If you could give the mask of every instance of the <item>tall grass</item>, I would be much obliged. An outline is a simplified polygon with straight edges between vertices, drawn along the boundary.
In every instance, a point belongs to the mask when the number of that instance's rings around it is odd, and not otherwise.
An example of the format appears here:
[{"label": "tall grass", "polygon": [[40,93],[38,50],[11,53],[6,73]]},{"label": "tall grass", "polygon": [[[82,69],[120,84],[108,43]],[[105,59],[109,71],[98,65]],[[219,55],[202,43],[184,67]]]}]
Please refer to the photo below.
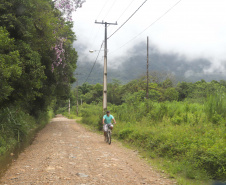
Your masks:
[{"label": "tall grass", "polygon": [[205,111],[207,115],[209,120],[216,124],[220,122],[223,118],[226,118],[226,94],[219,91],[214,94],[210,95],[205,104]]},{"label": "tall grass", "polygon": [[[166,102],[160,103],[148,101],[142,102],[125,103],[119,106],[111,105],[109,109],[115,117],[118,123],[113,132],[116,137],[125,141],[131,144],[142,148],[148,152],[150,157],[162,157],[172,162],[170,163],[173,173],[182,174],[188,178],[195,179],[213,179],[226,180],[226,130],[225,123],[226,119],[225,115],[226,111],[226,102],[224,94],[217,94],[214,96],[209,96],[204,104],[184,102]],[[101,106],[93,105],[86,105],[82,113],[84,123],[91,125],[98,125],[99,117],[101,110]]]},{"label": "tall grass", "polygon": [[49,119],[53,116],[53,112],[52,111],[46,112],[41,112],[38,118],[39,119],[36,119],[28,114],[19,107],[12,106],[6,108],[0,109],[0,155],[2,155],[12,148],[14,148],[17,143],[23,142],[24,139],[35,129],[43,126],[48,123]]}]

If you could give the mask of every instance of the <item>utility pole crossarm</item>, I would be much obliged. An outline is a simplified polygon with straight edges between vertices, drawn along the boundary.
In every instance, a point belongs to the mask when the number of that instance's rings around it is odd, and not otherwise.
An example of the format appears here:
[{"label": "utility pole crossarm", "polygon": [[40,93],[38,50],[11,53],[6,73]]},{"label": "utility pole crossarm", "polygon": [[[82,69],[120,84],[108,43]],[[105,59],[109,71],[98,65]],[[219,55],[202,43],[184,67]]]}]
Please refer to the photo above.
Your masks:
[{"label": "utility pole crossarm", "polygon": [[96,24],[103,24],[114,25],[118,25],[117,22],[113,23],[108,23],[103,21],[101,22],[95,21]]}]

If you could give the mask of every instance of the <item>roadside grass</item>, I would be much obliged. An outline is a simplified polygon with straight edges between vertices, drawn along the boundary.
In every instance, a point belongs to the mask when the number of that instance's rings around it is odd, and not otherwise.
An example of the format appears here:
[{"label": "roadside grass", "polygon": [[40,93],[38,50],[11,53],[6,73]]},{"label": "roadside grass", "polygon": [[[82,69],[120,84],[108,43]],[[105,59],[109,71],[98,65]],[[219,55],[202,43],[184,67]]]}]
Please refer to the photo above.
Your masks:
[{"label": "roadside grass", "polygon": [[160,173],[164,176],[177,182],[177,184],[182,185],[209,185],[213,183],[209,180],[202,180],[192,179],[186,178],[184,174],[175,173],[175,170],[182,168],[180,164],[176,164],[168,159],[157,157],[154,158],[150,157],[150,153],[143,148],[136,146],[131,145],[131,144],[126,142],[122,140],[117,139],[118,141],[122,143],[124,147],[131,149],[135,151],[137,150],[138,152],[138,156],[146,161],[147,161],[147,163],[151,165],[152,168],[156,171]]},{"label": "roadside grass", "polygon": [[26,113],[21,107],[12,106],[0,110],[0,156],[2,156],[9,151],[13,151],[13,148],[17,145],[24,142],[25,141],[30,137],[30,134],[32,134],[37,131],[43,128],[50,120],[54,115],[52,110],[51,110],[47,112],[40,112],[38,118],[35,118]]},{"label": "roadside grass", "polygon": [[[190,179],[186,175],[185,173],[181,173],[181,169],[183,169],[185,165],[181,163],[176,161],[172,161],[171,159],[162,158],[157,156],[153,157],[153,153],[138,145],[131,144],[131,143],[126,140],[122,139],[121,139],[114,133],[121,129],[120,128],[119,124],[117,124],[114,129],[113,134],[113,141],[119,142],[125,147],[131,149],[135,151],[138,151],[138,156],[143,159],[147,161],[151,166],[154,169],[166,177],[172,179],[178,183],[176,184],[187,185],[207,185],[211,184],[211,179],[207,178],[201,180],[195,179],[194,178]],[[98,134],[103,135],[103,132],[98,129],[98,124],[94,124],[88,125],[82,121],[83,119],[82,117],[78,117],[74,115],[72,115],[73,119],[75,118],[77,123],[78,123],[82,125],[88,130],[94,132]],[[187,167],[187,171],[194,170],[188,166]],[[67,113],[63,113],[64,116],[68,118]]]},{"label": "roadside grass", "polygon": [[[211,183],[210,177],[204,172],[202,170],[198,169],[197,169],[185,159],[181,160],[175,159],[171,156],[163,156],[159,155],[158,151],[149,149],[149,148],[145,143],[145,136],[147,132],[147,128],[139,129],[139,127],[134,128],[134,130],[138,133],[140,132],[142,136],[142,139],[140,139],[135,135],[137,134],[132,135],[128,135],[127,139],[123,138],[119,135],[120,131],[124,132],[126,130],[122,131],[123,126],[121,126],[121,121],[115,128],[114,132],[113,133],[113,138],[116,138],[126,146],[126,147],[138,150],[139,151],[139,155],[146,160],[159,171],[162,172],[163,169],[166,174],[168,174],[168,177],[173,179],[175,178],[178,183],[182,185],[186,184],[199,185],[207,185]],[[131,133],[132,133],[130,129],[129,131]],[[154,132],[156,131],[151,131]]]},{"label": "roadside grass", "polygon": [[[166,102],[160,103],[147,101],[143,102],[133,102],[133,104],[126,103],[118,106],[112,105],[108,106],[112,113],[116,117],[117,124],[114,129],[113,137],[139,150],[145,158],[150,159],[152,163],[156,161],[156,165],[165,170],[171,176],[176,178],[179,183],[184,184],[206,184],[213,180],[226,181],[226,137],[225,112],[226,110],[225,101],[219,103],[217,99],[212,97],[204,104],[181,102]],[[94,130],[101,130],[102,109],[100,105],[88,105],[84,104],[80,109],[80,122],[87,125]]]},{"label": "roadside grass", "polygon": [[[70,115],[68,109],[69,108],[62,108],[58,109],[56,113],[59,114],[61,114],[66,117],[70,119],[76,119],[78,121],[82,119],[81,114],[80,112],[78,116],[77,117],[76,111],[77,107],[76,106],[72,106],[70,111]],[[79,109],[83,107],[81,106],[79,106]]]},{"label": "roadside grass", "polygon": [[83,118],[76,115],[72,114],[65,113],[62,115],[70,119],[74,119],[78,121],[82,119]]}]

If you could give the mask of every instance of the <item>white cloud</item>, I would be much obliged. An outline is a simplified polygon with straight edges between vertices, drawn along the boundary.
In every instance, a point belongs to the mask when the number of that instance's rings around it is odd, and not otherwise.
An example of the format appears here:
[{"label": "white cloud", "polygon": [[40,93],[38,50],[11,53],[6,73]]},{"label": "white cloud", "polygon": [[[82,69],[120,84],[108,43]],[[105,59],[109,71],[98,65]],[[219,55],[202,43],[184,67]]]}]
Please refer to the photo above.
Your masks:
[{"label": "white cloud", "polygon": [[[226,60],[225,47],[226,49],[226,18],[226,0],[183,0],[173,9],[160,20],[137,38],[120,49],[117,49],[142,31],[149,25],[166,12],[166,11],[179,0],[148,0],[144,5],[124,27],[120,30],[108,41],[109,57],[109,63],[111,64],[117,58],[121,58],[120,62],[123,62],[123,58],[126,56],[131,55],[131,49],[137,44],[143,41],[145,42],[147,34],[150,38],[150,42],[157,46],[160,52],[169,53],[173,52],[185,56],[191,60],[195,58],[205,58],[211,60],[212,64],[211,69],[209,69],[205,72],[218,71],[222,72],[223,68],[222,67]],[[94,24],[95,20],[102,21],[115,22],[131,2],[133,0],[88,0],[84,3],[83,8],[74,13],[73,17],[74,23],[74,28],[78,40],[75,46],[83,45],[87,48],[80,52],[81,60],[85,56],[94,61],[96,54],[91,54],[87,51],[90,49],[98,50],[104,37],[104,26],[100,25]],[[108,29],[108,35],[118,28],[139,6],[143,2],[138,0],[134,0],[131,5],[118,22],[119,26],[110,26]],[[105,4],[104,10],[101,10]],[[144,51],[144,55],[146,55],[146,51]]]}]

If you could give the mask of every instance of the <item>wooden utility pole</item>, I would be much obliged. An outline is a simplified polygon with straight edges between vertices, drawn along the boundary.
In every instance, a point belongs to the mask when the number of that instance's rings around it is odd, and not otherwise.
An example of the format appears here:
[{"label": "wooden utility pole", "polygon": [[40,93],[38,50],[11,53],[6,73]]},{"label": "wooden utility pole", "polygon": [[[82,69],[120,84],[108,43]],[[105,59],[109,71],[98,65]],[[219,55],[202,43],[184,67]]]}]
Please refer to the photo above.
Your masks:
[{"label": "wooden utility pole", "polygon": [[105,35],[104,39],[105,41],[104,56],[104,70],[103,85],[103,111],[106,111],[107,109],[107,29],[108,25],[117,25],[117,21],[116,23],[112,23],[104,22],[105,21],[99,22],[95,21],[96,24],[104,24],[105,26]]},{"label": "wooden utility pole", "polygon": [[77,78],[77,91],[76,89],[77,102],[76,111],[78,117],[78,76]]},{"label": "wooden utility pole", "polygon": [[147,80],[146,95],[146,99],[150,98],[149,97],[149,37],[147,37]]},{"label": "wooden utility pole", "polygon": [[68,111],[70,115],[70,98],[69,100],[69,104]]},{"label": "wooden utility pole", "polygon": [[79,86],[78,81],[78,75],[81,75],[78,73],[74,74],[76,75],[77,89],[76,87],[76,97],[77,101],[76,106],[76,113],[78,117],[78,84]]}]

